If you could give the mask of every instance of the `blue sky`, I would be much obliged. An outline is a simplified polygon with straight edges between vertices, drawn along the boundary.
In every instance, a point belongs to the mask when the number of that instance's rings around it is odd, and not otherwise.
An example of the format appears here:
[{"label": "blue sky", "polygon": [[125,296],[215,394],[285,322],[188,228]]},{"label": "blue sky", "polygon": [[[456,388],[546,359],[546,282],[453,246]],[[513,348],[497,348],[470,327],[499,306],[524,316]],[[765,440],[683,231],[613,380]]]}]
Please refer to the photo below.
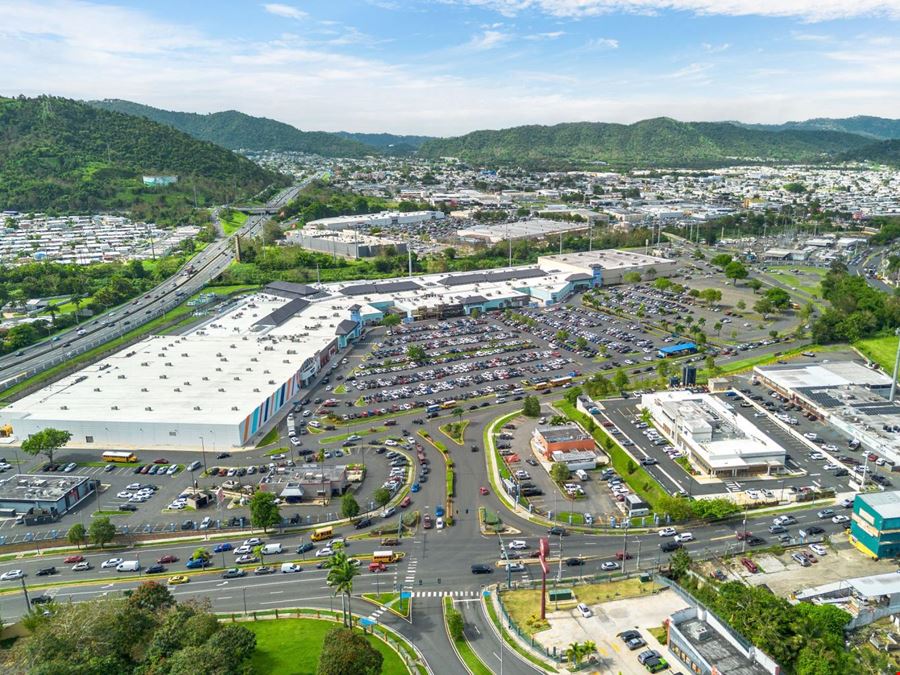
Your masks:
[{"label": "blue sky", "polygon": [[476,129],[585,120],[627,122],[664,115],[684,120],[738,119],[752,123],[862,114],[898,117],[900,97],[900,0],[298,0],[294,2],[206,1],[0,0],[0,94],[50,93],[75,98],[124,98],[169,109],[208,112],[232,108],[285,121],[304,129],[371,131],[452,135]]}]

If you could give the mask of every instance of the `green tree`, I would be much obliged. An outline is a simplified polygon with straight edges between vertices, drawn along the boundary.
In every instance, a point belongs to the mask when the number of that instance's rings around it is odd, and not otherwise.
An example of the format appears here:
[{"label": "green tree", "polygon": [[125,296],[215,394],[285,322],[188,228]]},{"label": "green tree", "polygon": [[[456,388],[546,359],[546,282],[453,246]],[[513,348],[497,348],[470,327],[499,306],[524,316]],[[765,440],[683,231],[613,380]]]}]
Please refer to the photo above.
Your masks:
[{"label": "green tree", "polygon": [[692,560],[690,555],[684,547],[677,549],[670,559],[670,568],[673,576],[676,580],[684,577],[690,568],[692,563]]},{"label": "green tree", "polygon": [[329,571],[325,582],[332,588],[335,595],[342,594],[343,621],[346,626],[352,628],[352,612],[350,606],[350,597],[352,593],[354,577],[359,574],[359,566],[352,563],[343,550],[337,550],[325,561],[324,565]]},{"label": "green tree", "polygon": [[766,297],[761,297],[755,302],[754,306],[754,310],[758,313],[764,316],[773,312],[775,308],[770,300]]},{"label": "green tree", "polygon": [[558,483],[562,483],[568,480],[571,474],[571,472],[565,462],[554,462],[550,470],[551,478]]},{"label": "green tree", "polygon": [[212,638],[218,650],[225,656],[228,663],[239,665],[249,661],[256,649],[256,634],[240,624],[231,623],[221,627]]},{"label": "green tree", "polygon": [[746,302],[742,299],[738,300],[736,304],[736,308],[741,311],[745,310],[747,305],[746,306]]},{"label": "green tree", "polygon": [[390,501],[391,497],[390,493],[387,489],[383,488],[377,488],[373,494],[373,499],[375,503],[379,508],[385,505]]},{"label": "green tree", "polygon": [[114,538],[116,534],[115,527],[108,516],[101,516],[93,519],[89,527],[88,534],[91,543],[98,545],[102,548],[107,543],[111,542]]},{"label": "green tree", "polygon": [[407,357],[412,361],[422,364],[426,363],[428,359],[426,350],[420,345],[409,345],[407,348]]},{"label": "green tree", "polygon": [[670,363],[666,360],[663,359],[658,362],[656,367],[656,371],[660,379],[664,380],[670,375],[671,371]]},{"label": "green tree", "polygon": [[265,533],[271,527],[278,525],[281,521],[279,506],[276,502],[276,496],[271,493],[259,490],[250,498],[249,503],[250,518],[252,527],[257,528],[262,527]]},{"label": "green tree", "polygon": [[23,452],[32,455],[45,454],[51,463],[55,451],[64,446],[70,441],[72,436],[70,432],[53,428],[46,428],[31,435],[22,442],[20,447]]},{"label": "green tree", "polygon": [[363,635],[346,628],[335,628],[326,635],[320,656],[316,675],[379,675],[382,671],[383,656],[375,650]]},{"label": "green tree", "polygon": [[582,336],[578,336],[576,340],[576,345],[577,349],[582,350],[586,349],[589,345],[588,340]]},{"label": "green tree", "polygon": [[642,278],[641,273],[636,271],[631,271],[624,274],[622,278],[624,283],[639,283]]},{"label": "green tree", "polygon": [[523,414],[529,417],[535,418],[540,416],[541,412],[541,408],[539,400],[537,397],[532,395],[533,396],[526,396],[523,403]]},{"label": "green tree", "polygon": [[69,529],[67,533],[67,540],[70,544],[74,544],[80,548],[85,542],[87,538],[87,532],[83,524],[79,523],[74,523]]},{"label": "green tree", "polygon": [[385,314],[381,321],[381,325],[390,328],[392,328],[402,323],[402,319],[399,314],[393,313]]},{"label": "green tree", "polygon": [[722,297],[722,293],[720,289],[712,288],[703,289],[700,293],[700,298],[705,301],[709,305],[721,301]]},{"label": "green tree", "polygon": [[719,336],[723,327],[723,325],[721,321],[716,321],[718,322],[714,323],[713,328],[716,332],[717,336]]},{"label": "green tree", "polygon": [[763,284],[760,280],[755,278],[750,278],[747,284],[753,291],[755,293],[761,289]]},{"label": "green tree", "polygon": [[769,300],[776,309],[783,310],[788,308],[791,303],[791,297],[789,293],[782,288],[772,287],[766,291],[765,298]]},{"label": "green tree", "polygon": [[360,507],[357,501],[352,494],[348,493],[341,498],[341,513],[343,518],[354,518],[360,513]]},{"label": "green tree", "polygon": [[464,409],[460,406],[455,406],[451,412],[453,416],[457,417],[457,420],[460,421],[464,413]]},{"label": "green tree", "polygon": [[138,586],[127,599],[129,607],[142,609],[154,613],[160,610],[173,606],[176,600],[167,587],[154,581],[147,581]]},{"label": "green tree", "polygon": [[710,259],[710,263],[715,266],[723,269],[727,267],[733,260],[733,256],[727,253],[723,253],[715,256]]},{"label": "green tree", "polygon": [[211,560],[211,554],[209,550],[203,547],[199,547],[193,551],[191,558],[194,559],[199,559],[207,561]]},{"label": "green tree", "polygon": [[617,368],[614,374],[613,379],[613,383],[616,389],[621,390],[628,386],[629,380],[627,375],[622,368]]},{"label": "green tree", "polygon": [[568,403],[574,406],[576,405],[578,398],[582,395],[583,391],[580,386],[575,386],[567,389],[564,394],[563,397]]},{"label": "green tree", "polygon": [[464,623],[461,612],[452,607],[448,607],[446,611],[447,622],[448,630],[453,641],[461,641],[464,637]]},{"label": "green tree", "polygon": [[745,279],[749,275],[748,271],[744,265],[738,261],[733,261],[727,264],[724,271],[726,278],[731,279],[737,283],[738,280]]},{"label": "green tree", "polygon": [[570,335],[569,331],[561,329],[556,332],[555,337],[558,342],[565,342],[569,339]]}]

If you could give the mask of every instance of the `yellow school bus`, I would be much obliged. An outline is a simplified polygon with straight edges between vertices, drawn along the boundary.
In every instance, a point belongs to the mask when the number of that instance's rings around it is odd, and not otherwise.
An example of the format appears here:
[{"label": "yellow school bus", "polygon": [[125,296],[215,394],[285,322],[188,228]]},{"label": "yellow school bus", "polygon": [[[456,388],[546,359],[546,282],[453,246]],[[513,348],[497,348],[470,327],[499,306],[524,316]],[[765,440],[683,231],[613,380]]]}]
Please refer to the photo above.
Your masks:
[{"label": "yellow school bus", "polygon": [[397,557],[395,553],[389,550],[384,550],[380,551],[374,551],[372,557],[373,562],[380,563],[392,563],[396,561]]},{"label": "yellow school bus", "polygon": [[333,527],[323,527],[315,530],[311,536],[312,541],[320,541],[332,538],[333,536]]}]

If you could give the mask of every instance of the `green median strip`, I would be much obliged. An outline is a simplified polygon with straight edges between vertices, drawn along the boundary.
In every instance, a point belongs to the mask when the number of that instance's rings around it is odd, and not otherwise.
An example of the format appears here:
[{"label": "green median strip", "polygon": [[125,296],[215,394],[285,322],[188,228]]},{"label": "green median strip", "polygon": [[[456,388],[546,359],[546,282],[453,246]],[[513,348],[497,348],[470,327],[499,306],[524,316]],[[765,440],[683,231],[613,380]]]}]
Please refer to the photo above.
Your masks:
[{"label": "green median strip", "polygon": [[527,660],[542,669],[549,672],[558,672],[558,670],[546,662],[540,659],[524,648],[518,643],[502,625],[500,621],[493,603],[489,598],[484,603],[491,621],[501,634],[502,638],[507,645]]},{"label": "green median strip", "polygon": [[[447,631],[458,657],[463,663],[470,673],[474,675],[492,675],[493,672],[484,663],[473,650],[465,636],[455,638],[452,633],[451,622],[451,617],[454,613],[458,614],[458,611],[453,608],[452,599],[448,597],[444,597],[444,613],[445,627]],[[461,618],[456,620],[461,621]]]}]

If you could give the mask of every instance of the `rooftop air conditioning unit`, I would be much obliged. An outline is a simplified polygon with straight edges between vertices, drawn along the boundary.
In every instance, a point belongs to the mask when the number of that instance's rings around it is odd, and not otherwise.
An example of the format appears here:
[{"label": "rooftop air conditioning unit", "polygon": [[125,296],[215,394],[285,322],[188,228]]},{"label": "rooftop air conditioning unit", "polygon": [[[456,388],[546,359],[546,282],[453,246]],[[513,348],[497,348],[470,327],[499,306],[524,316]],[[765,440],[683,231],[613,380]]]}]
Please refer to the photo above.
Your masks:
[{"label": "rooftop air conditioning unit", "polygon": [[216,372],[222,372],[222,368],[220,367],[215,368]]},{"label": "rooftop air conditioning unit", "polygon": [[256,357],[251,357],[251,362],[258,362],[258,358]]},{"label": "rooftop air conditioning unit", "polygon": [[231,409],[233,411],[238,411],[238,407],[236,406],[232,406]]},{"label": "rooftop air conditioning unit", "polygon": [[180,392],[182,391],[181,388],[177,387],[175,389],[174,387],[174,392]]},{"label": "rooftop air conditioning unit", "polygon": [[146,408],[145,406],[145,411],[152,411],[152,407],[148,406]]},{"label": "rooftop air conditioning unit", "polygon": [[258,388],[254,388],[253,391],[255,393],[259,393],[260,391],[260,389]]},{"label": "rooftop air conditioning unit", "polygon": [[164,366],[165,365],[167,367],[173,367],[173,366],[172,362],[165,362]]},{"label": "rooftop air conditioning unit", "polygon": [[149,362],[142,362],[140,365],[143,367],[147,367],[149,366]]},{"label": "rooftop air conditioning unit", "polygon": [[94,388],[93,392],[99,392],[102,390],[99,388]]},{"label": "rooftop air conditioning unit", "polygon": [[144,387],[145,388],[141,388],[141,392],[145,392],[144,393],[148,392],[148,388]]},{"label": "rooftop air conditioning unit", "polygon": [[192,408],[196,411],[200,411],[201,410],[200,406],[194,406],[194,408]]},{"label": "rooftop air conditioning unit", "polygon": [[165,374],[161,374],[159,377],[159,379],[167,379],[167,375]]},{"label": "rooftop air conditioning unit", "polygon": [[111,410],[117,410],[119,409],[118,406],[114,405],[112,405],[111,408]]},{"label": "rooftop air conditioning unit", "polygon": [[126,376],[123,374],[117,375],[118,379],[122,379],[122,380],[126,379]]},{"label": "rooftop air conditioning unit", "polygon": [[234,381],[240,381],[240,377],[238,376],[233,377]]},{"label": "rooftop air conditioning unit", "polygon": [[246,367],[246,369],[244,369],[248,372],[252,372],[252,368],[250,367]]},{"label": "rooftop air conditioning unit", "polygon": [[64,405],[59,407],[61,408],[59,409],[64,410],[68,410],[68,406]]},{"label": "rooftop air conditioning unit", "polygon": [[207,381],[209,380],[208,376],[203,376],[202,379],[202,381]]}]

